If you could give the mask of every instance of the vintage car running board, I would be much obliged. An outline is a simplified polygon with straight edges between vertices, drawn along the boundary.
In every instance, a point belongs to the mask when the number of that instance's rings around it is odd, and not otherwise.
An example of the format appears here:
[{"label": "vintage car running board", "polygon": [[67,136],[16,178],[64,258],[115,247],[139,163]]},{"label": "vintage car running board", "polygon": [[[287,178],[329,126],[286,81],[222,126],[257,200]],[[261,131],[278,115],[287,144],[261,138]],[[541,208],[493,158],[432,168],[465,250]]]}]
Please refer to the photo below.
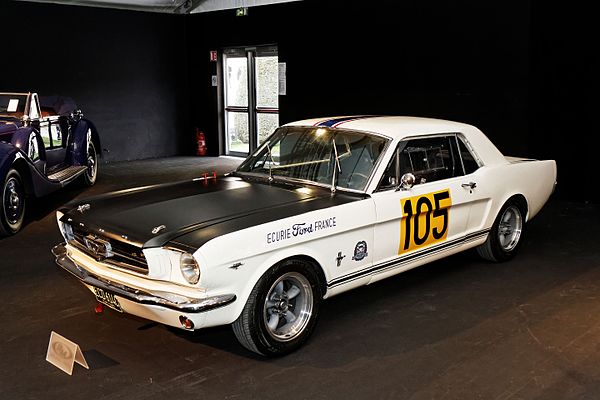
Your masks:
[{"label": "vintage car running board", "polygon": [[80,175],[84,173],[87,167],[85,166],[71,166],[66,168],[47,176],[50,181],[60,182],[61,184],[65,184],[71,181]]}]

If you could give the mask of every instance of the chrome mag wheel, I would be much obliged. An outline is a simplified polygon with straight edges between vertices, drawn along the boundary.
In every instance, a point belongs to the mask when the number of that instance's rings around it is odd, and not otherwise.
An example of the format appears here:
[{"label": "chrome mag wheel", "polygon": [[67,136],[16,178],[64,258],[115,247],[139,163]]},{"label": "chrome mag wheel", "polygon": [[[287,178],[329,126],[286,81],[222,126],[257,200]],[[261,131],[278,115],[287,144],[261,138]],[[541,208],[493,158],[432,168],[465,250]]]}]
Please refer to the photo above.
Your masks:
[{"label": "chrome mag wheel", "polygon": [[505,209],[500,219],[497,232],[500,245],[504,251],[509,252],[515,248],[519,242],[523,226],[523,220],[521,212],[517,206],[512,205]]},{"label": "chrome mag wheel", "polygon": [[310,283],[306,277],[299,273],[295,272],[288,272],[277,279],[270,288],[266,297],[263,308],[263,318],[268,334],[277,341],[283,342],[292,340],[302,333],[310,320],[313,310],[313,291]]}]

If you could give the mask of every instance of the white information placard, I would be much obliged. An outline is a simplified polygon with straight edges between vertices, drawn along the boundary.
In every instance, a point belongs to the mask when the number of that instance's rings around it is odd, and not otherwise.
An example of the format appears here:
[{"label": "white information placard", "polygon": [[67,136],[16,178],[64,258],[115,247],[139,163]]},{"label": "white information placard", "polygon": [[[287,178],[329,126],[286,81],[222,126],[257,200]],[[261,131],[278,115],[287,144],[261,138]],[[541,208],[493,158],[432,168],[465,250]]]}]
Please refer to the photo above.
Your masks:
[{"label": "white information placard", "polygon": [[71,376],[75,362],[87,369],[90,369],[79,346],[75,343],[52,331],[50,337],[49,345],[47,351],[46,360]]},{"label": "white information placard", "polygon": [[286,85],[286,64],[285,62],[281,62],[279,63],[278,64],[278,75],[279,95],[286,95],[287,90]]}]

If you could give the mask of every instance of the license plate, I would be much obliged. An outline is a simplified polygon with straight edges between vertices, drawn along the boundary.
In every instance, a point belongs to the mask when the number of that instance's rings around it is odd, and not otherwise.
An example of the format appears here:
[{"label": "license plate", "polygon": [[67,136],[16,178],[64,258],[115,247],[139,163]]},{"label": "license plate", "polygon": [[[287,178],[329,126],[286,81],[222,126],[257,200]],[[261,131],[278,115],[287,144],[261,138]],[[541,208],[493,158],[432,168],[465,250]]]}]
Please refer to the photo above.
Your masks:
[{"label": "license plate", "polygon": [[123,312],[120,304],[116,297],[111,293],[97,287],[93,287],[93,289],[96,299],[101,303],[119,312]]}]

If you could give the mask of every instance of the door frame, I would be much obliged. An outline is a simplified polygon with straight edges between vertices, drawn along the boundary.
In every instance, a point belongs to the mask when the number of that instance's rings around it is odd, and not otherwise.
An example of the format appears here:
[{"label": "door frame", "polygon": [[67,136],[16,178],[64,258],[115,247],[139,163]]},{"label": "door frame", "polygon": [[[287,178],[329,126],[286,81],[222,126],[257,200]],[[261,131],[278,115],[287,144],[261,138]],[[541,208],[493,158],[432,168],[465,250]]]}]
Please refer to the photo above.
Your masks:
[{"label": "door frame", "polygon": [[[271,44],[269,45],[245,46],[226,47],[222,49],[221,55],[218,59],[218,85],[220,89],[218,91],[218,103],[219,109],[218,116],[219,140],[220,154],[232,156],[245,157],[255,151],[259,145],[258,140],[258,122],[257,114],[261,113],[270,114],[279,114],[279,107],[275,108],[269,107],[258,107],[256,103],[257,101],[256,84],[255,78],[256,74],[256,58],[261,56],[272,55],[278,55],[278,49],[277,45]],[[245,57],[247,61],[248,106],[226,106],[226,95],[225,60],[228,55],[241,56]],[[228,147],[227,128],[227,111],[236,112],[246,112],[248,116],[249,142],[249,153],[234,151],[230,151]]]}]

